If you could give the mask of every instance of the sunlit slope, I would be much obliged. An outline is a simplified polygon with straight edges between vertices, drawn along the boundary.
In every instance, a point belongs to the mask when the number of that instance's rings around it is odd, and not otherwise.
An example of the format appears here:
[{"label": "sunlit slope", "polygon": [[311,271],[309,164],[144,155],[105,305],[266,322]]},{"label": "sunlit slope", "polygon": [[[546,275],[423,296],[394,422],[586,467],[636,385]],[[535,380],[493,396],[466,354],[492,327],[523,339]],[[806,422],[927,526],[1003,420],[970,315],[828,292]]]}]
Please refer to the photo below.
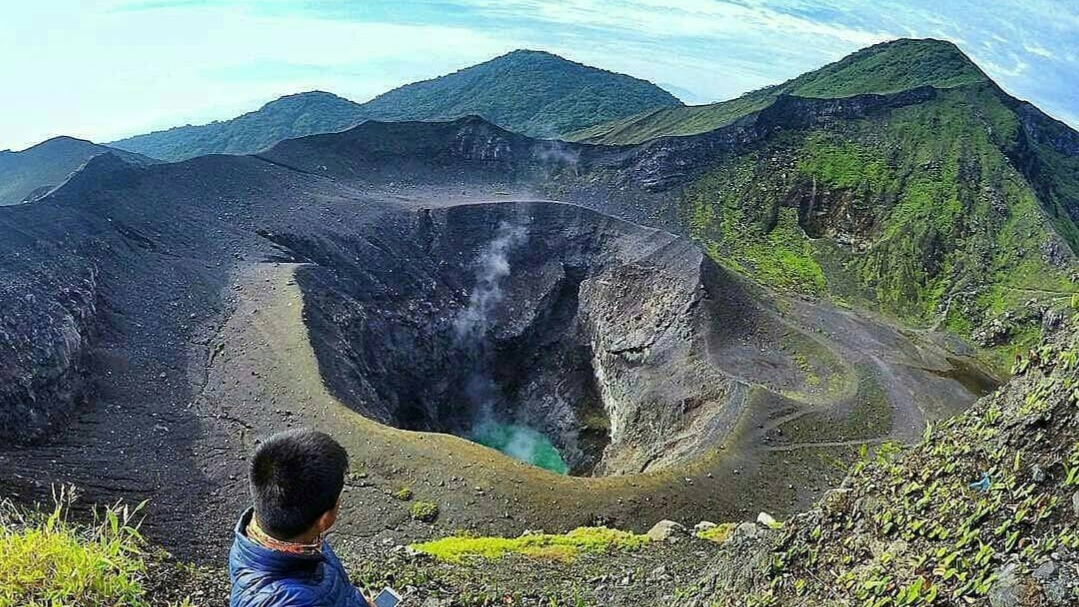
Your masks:
[{"label": "sunlit slope", "polygon": [[930,39],[902,39],[862,49],[836,62],[778,85],[750,92],[735,99],[707,105],[655,109],[626,119],[601,124],[568,134],[566,140],[608,144],[634,144],[658,137],[689,135],[706,132],[731,123],[770,104],[776,97],[783,94],[823,98],[836,98],[869,93],[886,94],[923,86],[946,88],[988,80],[985,76],[953,43]]}]

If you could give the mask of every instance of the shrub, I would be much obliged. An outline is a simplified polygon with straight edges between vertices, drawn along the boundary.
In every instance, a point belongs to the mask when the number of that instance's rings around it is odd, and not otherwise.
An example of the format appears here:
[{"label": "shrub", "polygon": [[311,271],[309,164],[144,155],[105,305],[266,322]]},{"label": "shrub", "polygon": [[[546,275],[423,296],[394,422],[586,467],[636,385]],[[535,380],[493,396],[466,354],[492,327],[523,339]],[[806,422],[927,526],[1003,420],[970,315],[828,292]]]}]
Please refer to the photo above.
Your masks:
[{"label": "shrub", "polygon": [[422,501],[416,501],[410,508],[411,517],[416,520],[424,522],[432,522],[437,519],[439,512],[438,504]]},{"label": "shrub", "polygon": [[411,489],[407,487],[404,487],[399,490],[393,493],[392,496],[396,499],[402,501],[410,501],[413,497],[413,493]]}]

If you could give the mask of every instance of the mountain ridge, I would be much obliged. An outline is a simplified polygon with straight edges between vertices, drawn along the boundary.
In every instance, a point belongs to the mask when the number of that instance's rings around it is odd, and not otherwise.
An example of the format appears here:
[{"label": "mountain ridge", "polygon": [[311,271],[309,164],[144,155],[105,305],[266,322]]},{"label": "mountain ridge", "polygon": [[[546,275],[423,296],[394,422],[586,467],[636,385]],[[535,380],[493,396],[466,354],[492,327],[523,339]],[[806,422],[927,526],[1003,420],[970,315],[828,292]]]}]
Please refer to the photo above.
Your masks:
[{"label": "mountain ridge", "polygon": [[764,108],[780,94],[827,98],[869,93],[884,94],[927,85],[943,88],[990,79],[953,43],[932,38],[920,39],[901,38],[863,48],[832,63],[777,84],[743,94],[736,98],[710,104],[651,110],[619,121],[597,125],[566,135],[566,140],[605,144],[625,144],[640,143],[654,137],[697,134],[728,124],[741,117]]},{"label": "mountain ridge", "polygon": [[283,96],[236,118],[199,125],[181,126],[113,141],[110,145],[168,160],[178,160],[209,153],[256,153],[280,141],[300,136],[347,129],[367,119],[386,120],[444,120],[471,114],[483,115],[498,125],[527,134],[552,136],[602,121],[634,114],[648,107],[682,104],[677,98],[648,81],[575,62],[544,51],[517,50],[439,77],[404,85],[360,104],[320,90]]},{"label": "mountain ridge", "polygon": [[94,157],[103,154],[112,153],[126,161],[138,164],[153,163],[157,160],[138,154],[68,136],[57,136],[20,151],[5,150],[0,152],[0,206],[36,200],[47,193],[49,189],[58,185]]}]

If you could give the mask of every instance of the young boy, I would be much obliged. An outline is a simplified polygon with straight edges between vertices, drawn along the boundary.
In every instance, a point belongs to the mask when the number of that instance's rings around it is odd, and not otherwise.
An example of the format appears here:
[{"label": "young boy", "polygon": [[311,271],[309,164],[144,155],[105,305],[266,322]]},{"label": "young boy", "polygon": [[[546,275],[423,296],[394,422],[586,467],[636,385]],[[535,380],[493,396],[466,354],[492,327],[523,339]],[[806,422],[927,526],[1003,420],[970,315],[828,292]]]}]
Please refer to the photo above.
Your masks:
[{"label": "young boy", "polygon": [[369,607],[368,601],[349,581],[346,571],[322,536],[336,522],[348,464],[346,451],[327,434],[307,429],[276,433],[257,448],[251,462],[249,480],[254,506],[242,515],[235,529],[235,540],[230,553],[231,607]]}]

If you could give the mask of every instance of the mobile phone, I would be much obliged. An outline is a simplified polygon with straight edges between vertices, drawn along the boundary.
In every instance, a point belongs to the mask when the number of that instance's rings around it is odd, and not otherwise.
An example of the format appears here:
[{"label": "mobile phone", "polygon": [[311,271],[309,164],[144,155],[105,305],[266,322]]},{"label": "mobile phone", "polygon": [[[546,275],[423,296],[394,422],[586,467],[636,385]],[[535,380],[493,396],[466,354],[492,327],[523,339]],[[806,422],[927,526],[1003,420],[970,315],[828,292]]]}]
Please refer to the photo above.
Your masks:
[{"label": "mobile phone", "polygon": [[390,588],[386,587],[378,594],[374,600],[374,607],[394,607],[400,603],[401,599],[400,595]]}]

